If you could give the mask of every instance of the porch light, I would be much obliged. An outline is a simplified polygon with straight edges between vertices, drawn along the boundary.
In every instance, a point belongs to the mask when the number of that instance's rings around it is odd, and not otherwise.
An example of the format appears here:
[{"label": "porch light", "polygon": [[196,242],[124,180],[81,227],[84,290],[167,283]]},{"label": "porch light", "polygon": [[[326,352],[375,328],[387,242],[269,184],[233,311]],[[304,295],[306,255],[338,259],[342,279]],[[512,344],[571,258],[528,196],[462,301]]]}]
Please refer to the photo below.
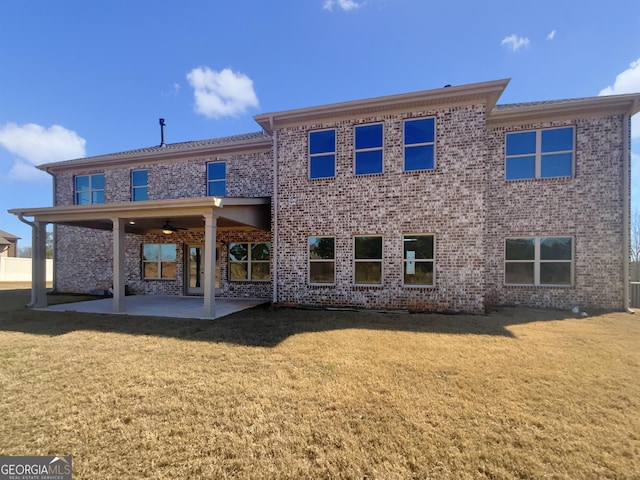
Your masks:
[{"label": "porch light", "polygon": [[166,228],[162,230],[163,233],[167,235],[174,233],[172,229],[168,229]]}]

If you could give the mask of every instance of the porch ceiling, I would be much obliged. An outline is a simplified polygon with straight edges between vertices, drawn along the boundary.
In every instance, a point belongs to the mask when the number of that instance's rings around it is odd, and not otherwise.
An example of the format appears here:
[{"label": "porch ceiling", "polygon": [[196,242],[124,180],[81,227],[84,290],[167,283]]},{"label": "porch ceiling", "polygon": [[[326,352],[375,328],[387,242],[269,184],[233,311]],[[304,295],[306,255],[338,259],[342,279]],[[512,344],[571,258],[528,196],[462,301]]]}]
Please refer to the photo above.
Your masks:
[{"label": "porch ceiling", "polygon": [[159,200],[110,204],[61,206],[53,207],[17,209],[8,210],[10,213],[23,217],[33,217],[35,221],[112,231],[113,219],[119,218],[128,220],[124,230],[128,233],[142,234],[150,232],[161,232],[164,224],[168,221],[173,227],[189,229],[204,229],[204,215],[212,213],[218,217],[217,228],[244,228],[266,230],[270,230],[270,197],[250,198],[229,198],[209,197],[192,199]]}]

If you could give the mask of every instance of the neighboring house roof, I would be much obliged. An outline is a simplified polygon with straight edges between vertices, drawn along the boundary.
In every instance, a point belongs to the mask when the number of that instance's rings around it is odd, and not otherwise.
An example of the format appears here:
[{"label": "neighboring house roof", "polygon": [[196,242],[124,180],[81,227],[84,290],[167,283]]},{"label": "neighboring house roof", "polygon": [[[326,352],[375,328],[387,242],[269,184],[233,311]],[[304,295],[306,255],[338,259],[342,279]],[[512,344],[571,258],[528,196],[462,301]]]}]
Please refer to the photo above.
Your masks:
[{"label": "neighboring house roof", "polygon": [[271,148],[272,143],[271,136],[263,132],[255,132],[246,134],[218,138],[167,144],[96,156],[44,164],[37,167],[42,170],[51,172],[84,167],[126,164],[133,159],[137,162],[147,159],[155,161],[162,160],[172,160],[186,156],[203,155],[214,155],[242,151],[265,150]]},{"label": "neighboring house roof", "polygon": [[13,244],[4,238],[5,237],[0,236],[0,245],[10,245]]},{"label": "neighboring house roof", "polygon": [[1,230],[0,231],[0,240],[6,239],[7,240],[18,240],[22,238],[17,236],[16,236],[5,231]]}]

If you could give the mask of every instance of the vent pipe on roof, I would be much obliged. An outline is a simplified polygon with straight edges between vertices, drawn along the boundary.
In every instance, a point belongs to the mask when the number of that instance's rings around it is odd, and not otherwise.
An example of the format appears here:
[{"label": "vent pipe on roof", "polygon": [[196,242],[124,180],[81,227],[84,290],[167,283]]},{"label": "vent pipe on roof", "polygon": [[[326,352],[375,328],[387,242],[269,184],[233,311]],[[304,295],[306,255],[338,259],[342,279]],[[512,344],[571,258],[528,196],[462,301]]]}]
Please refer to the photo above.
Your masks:
[{"label": "vent pipe on roof", "polygon": [[159,124],[161,128],[161,140],[160,147],[165,146],[164,135],[165,120],[164,118],[160,118],[159,120]]}]

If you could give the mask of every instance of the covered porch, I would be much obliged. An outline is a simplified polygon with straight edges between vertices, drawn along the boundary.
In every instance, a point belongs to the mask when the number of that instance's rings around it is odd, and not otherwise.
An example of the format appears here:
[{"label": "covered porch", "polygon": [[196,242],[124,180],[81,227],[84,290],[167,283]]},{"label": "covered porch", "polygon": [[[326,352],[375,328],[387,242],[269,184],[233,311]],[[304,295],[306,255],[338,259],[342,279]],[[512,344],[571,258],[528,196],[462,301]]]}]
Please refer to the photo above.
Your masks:
[{"label": "covered porch", "polygon": [[[113,298],[108,300],[112,313],[128,313],[130,306],[125,297],[125,287],[127,283],[125,233],[143,235],[154,233],[170,235],[178,230],[203,232],[203,264],[201,310],[202,318],[216,318],[215,286],[216,258],[216,237],[219,229],[248,229],[270,231],[270,197],[248,198],[206,197],[202,198],[132,202],[110,204],[76,205],[9,210],[24,222],[32,226],[32,243],[33,259],[31,300],[27,307],[44,309],[47,305],[45,277],[45,245],[47,224],[62,225],[107,231],[111,232],[113,271]],[[29,221],[24,217],[33,217]]]}]

